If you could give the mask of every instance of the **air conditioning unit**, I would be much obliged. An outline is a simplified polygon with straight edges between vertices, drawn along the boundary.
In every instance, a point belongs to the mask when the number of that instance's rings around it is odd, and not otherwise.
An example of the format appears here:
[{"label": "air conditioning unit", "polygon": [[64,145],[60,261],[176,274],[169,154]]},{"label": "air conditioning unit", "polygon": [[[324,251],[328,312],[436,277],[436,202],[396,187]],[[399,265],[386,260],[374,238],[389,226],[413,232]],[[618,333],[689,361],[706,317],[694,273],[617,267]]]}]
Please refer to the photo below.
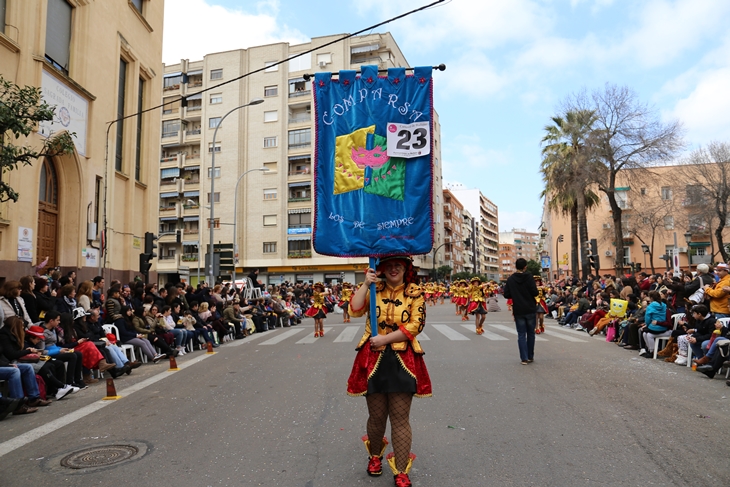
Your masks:
[{"label": "air conditioning unit", "polygon": [[325,68],[328,63],[325,61],[319,61],[319,63],[318,63],[320,68]]},{"label": "air conditioning unit", "polygon": [[610,250],[606,250],[605,252],[605,256],[608,257],[612,256],[612,251]]},{"label": "air conditioning unit", "polygon": [[677,250],[678,253],[687,253],[688,249],[687,247],[678,247]]},{"label": "air conditioning unit", "polygon": [[611,224],[609,223],[604,223],[603,225],[603,229],[609,229],[611,228]]}]

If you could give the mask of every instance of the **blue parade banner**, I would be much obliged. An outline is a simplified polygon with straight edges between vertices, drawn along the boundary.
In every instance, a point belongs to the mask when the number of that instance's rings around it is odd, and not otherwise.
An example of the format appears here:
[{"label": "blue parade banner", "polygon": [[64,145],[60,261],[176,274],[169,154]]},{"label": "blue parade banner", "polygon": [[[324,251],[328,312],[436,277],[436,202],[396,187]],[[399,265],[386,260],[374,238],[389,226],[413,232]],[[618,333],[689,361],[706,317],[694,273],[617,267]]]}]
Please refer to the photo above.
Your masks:
[{"label": "blue parade banner", "polygon": [[378,257],[397,254],[423,254],[431,251],[433,240],[432,177],[432,67],[417,67],[407,76],[405,68],[390,68],[386,76],[379,77],[377,66],[363,66],[359,75],[353,70],[340,71],[334,80],[331,73],[317,73],[314,78],[315,121],[316,139],[314,173],[315,215],[312,246],[320,254],[343,257]]}]

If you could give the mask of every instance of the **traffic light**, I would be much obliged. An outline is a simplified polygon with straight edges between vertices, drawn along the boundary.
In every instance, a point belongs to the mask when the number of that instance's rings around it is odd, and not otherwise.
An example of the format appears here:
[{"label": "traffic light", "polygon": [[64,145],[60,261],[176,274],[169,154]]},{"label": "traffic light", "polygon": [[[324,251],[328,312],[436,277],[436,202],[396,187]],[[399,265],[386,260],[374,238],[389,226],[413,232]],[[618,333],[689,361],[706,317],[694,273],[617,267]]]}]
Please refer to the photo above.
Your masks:
[{"label": "traffic light", "polygon": [[588,257],[590,262],[590,267],[594,269],[598,273],[600,269],[600,261],[598,253],[597,244],[597,239],[591,239],[589,243],[589,249],[590,253]]},{"label": "traffic light", "polygon": [[557,241],[562,243],[563,241],[564,243],[564,235],[562,234],[560,234],[557,239]]},{"label": "traffic light", "polygon": [[140,253],[139,272],[145,276],[147,276],[150,269],[152,265],[151,262],[151,258],[149,254],[144,253]]},{"label": "traffic light", "polygon": [[145,246],[144,253],[149,255],[150,259],[158,256],[154,251],[157,247],[155,241],[159,238],[151,232],[145,232]]}]

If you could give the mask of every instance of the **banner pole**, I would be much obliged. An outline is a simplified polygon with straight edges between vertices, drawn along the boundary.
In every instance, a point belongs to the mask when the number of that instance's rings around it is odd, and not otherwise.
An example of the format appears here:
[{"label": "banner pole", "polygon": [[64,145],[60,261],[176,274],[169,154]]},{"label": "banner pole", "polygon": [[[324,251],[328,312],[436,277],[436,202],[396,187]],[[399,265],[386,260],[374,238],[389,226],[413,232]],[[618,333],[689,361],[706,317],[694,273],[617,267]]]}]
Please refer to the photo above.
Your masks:
[{"label": "banner pole", "polygon": [[[376,312],[376,303],[377,299],[376,294],[376,284],[372,283],[370,286],[370,316],[371,336],[376,336],[378,333],[377,319]],[[369,267],[375,270],[379,262],[379,258],[369,257]]]}]

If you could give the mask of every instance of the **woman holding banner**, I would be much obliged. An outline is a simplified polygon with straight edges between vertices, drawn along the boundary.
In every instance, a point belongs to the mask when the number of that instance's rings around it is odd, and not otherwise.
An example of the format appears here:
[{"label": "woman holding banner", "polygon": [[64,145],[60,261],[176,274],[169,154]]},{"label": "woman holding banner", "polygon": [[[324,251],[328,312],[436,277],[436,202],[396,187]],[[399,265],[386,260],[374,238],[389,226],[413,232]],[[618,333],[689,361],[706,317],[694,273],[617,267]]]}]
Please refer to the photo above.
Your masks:
[{"label": "woman holding banner", "polygon": [[[347,392],[352,396],[365,396],[368,409],[367,434],[363,438],[369,457],[367,473],[372,476],[382,475],[382,458],[388,443],[384,435],[388,418],[390,418],[393,450],[387,457],[397,487],[411,487],[408,475],[415,456],[411,451],[412,432],[409,419],[412,397],[431,397],[431,383],[423,358],[424,353],[416,337],[423,330],[425,323],[425,303],[422,288],[415,283],[416,277],[411,258],[406,256],[383,257],[376,270],[369,268],[366,273],[364,285],[360,287],[351,299],[351,315],[356,317],[363,316],[368,310],[370,284],[376,283],[376,315],[379,319],[377,336],[371,336],[370,315],[367,320],[365,332],[357,348],[358,352],[348,382]],[[385,281],[379,281],[378,275],[384,275]]]}]

